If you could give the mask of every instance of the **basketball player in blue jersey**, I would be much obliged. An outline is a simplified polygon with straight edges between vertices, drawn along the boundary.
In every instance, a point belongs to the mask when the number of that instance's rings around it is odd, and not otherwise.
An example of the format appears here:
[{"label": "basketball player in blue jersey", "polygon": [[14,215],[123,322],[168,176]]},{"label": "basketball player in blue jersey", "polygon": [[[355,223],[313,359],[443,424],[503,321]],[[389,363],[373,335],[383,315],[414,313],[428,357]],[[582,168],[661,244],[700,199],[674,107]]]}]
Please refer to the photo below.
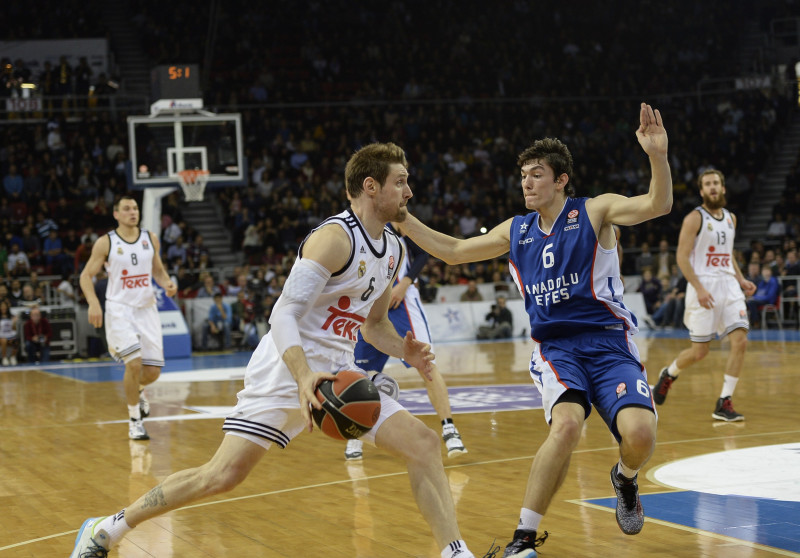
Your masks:
[{"label": "basketball player in blue jersey", "polygon": [[403,224],[404,231],[427,252],[451,265],[494,258],[510,252],[509,265],[530,316],[531,335],[536,343],[530,367],[531,376],[541,392],[546,419],[550,424],[549,435],[537,452],[531,469],[517,528],[503,556],[533,558],[544,537],[537,539],[538,527],[554,495],[566,477],[571,454],[579,441],[582,427],[593,405],[619,443],[620,459],[611,469],[611,481],[618,496],[616,519],[624,534],[636,534],[643,528],[644,516],[638,494],[637,475],[654,450],[657,420],[646,374],[631,336],[638,330],[635,316],[623,305],[618,255],[613,224],[631,226],[669,213],[672,203],[672,184],[667,155],[668,140],[660,113],[643,102],[636,137],[649,159],[652,176],[648,193],[630,198],[616,194],[603,194],[593,198],[574,198],[574,187],[569,183],[573,156],[560,140],[548,138],[536,141],[519,156],[522,191],[529,214],[509,219],[484,235],[462,240],[433,231],[411,216]]},{"label": "basketball player in blue jersey", "polygon": [[[405,248],[405,257],[392,290],[388,316],[398,334],[403,335],[410,330],[416,339],[431,344],[431,336],[419,292],[415,284],[416,280],[429,258],[428,254],[423,251],[409,239],[402,236],[399,224],[390,224],[389,228],[397,233]],[[453,421],[446,383],[434,361],[431,368],[431,381],[420,371],[430,401],[442,423],[442,436],[449,458],[468,452]],[[373,378],[380,389],[389,390],[394,398],[399,395],[395,381],[382,373],[389,356],[367,343],[359,332],[355,352],[356,364],[364,370],[378,372]],[[345,460],[360,460],[363,456],[363,442],[359,439],[348,440],[345,452]],[[404,362],[405,367],[410,367],[409,363]]]},{"label": "basketball player in blue jersey", "polygon": [[744,277],[733,254],[737,219],[726,207],[724,174],[717,170],[707,170],[698,177],[698,185],[703,203],[685,217],[681,228],[676,256],[677,262],[687,281],[686,302],[684,322],[688,329],[692,345],[681,352],[670,365],[661,370],[654,392],[654,399],[657,405],[663,404],[669,390],[681,371],[707,356],[712,338],[727,336],[730,341],[730,352],[725,369],[722,389],[712,415],[714,419],[729,422],[743,421],[745,417],[733,409],[732,396],[740,376],[746,350],[749,325],[744,294],[751,295],[756,291],[756,285]]},{"label": "basketball player in blue jersey", "polygon": [[103,312],[94,288],[93,279],[105,264],[108,272],[108,286],[106,292],[106,335],[109,352],[113,358],[125,364],[123,384],[130,417],[129,438],[133,440],[146,440],[150,438],[141,420],[149,414],[149,403],[144,394],[144,387],[157,379],[164,364],[162,331],[152,283],[152,278],[163,288],[168,296],[173,296],[177,290],[166,271],[160,258],[158,238],[148,231],[139,228],[140,211],[136,200],[129,196],[122,196],[113,207],[113,214],[118,223],[116,228],[95,242],[89,259],[80,276],[80,285],[88,304],[88,321],[96,328],[103,326]]},{"label": "basketball player in blue jersey", "polygon": [[[244,480],[272,446],[285,447],[304,430],[312,431],[311,407],[322,408],[314,393],[318,384],[340,370],[357,370],[353,353],[358,329],[379,351],[404,360],[428,376],[433,358],[428,345],[413,338],[410,333],[400,338],[387,316],[393,283],[404,254],[398,237],[384,228],[389,221],[404,221],[410,192],[406,156],[400,147],[390,143],[364,145],[346,164],[345,179],[350,208],[320,224],[306,237],[271,315],[271,329],[254,352],[245,371],[244,388],[239,392],[237,405],[222,425],[225,435],[215,455],[203,465],[171,474],[159,485],[113,516],[86,519],[79,532],[71,558],[103,557],[140,523],[203,498],[231,490]],[[452,496],[442,462],[438,434],[381,391],[381,412],[375,425],[363,438],[405,462],[416,504],[430,528],[444,558],[474,558],[459,533]]]}]

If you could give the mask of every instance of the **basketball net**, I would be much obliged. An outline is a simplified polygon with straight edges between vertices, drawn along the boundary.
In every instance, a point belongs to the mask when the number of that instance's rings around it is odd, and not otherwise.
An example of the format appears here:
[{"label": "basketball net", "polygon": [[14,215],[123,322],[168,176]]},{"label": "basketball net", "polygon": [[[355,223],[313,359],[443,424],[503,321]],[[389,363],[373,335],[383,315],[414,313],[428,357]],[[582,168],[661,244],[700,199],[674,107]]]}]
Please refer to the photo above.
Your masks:
[{"label": "basketball net", "polygon": [[181,187],[185,195],[185,201],[190,202],[203,201],[204,197],[204,193],[209,179],[209,171],[198,169],[187,169],[177,173]]}]

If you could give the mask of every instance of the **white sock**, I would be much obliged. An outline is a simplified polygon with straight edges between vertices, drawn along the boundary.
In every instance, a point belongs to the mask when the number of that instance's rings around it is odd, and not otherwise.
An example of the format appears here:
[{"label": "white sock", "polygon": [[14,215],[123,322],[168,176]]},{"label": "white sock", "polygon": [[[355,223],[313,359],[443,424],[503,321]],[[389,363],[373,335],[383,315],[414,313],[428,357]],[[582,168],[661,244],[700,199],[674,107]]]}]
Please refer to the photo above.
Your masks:
[{"label": "white sock", "polygon": [[464,540],[459,539],[452,542],[441,551],[441,558],[475,558],[473,554],[468,549]]},{"label": "white sock", "polygon": [[105,518],[98,523],[95,527],[95,531],[102,529],[108,534],[110,542],[109,548],[117,545],[132,528],[127,523],[124,516],[124,509],[119,512],[119,513]]},{"label": "white sock", "polygon": [[633,479],[637,475],[638,471],[637,469],[632,469],[627,467],[623,462],[621,458],[618,463],[617,470],[618,475],[621,475],[627,479]]},{"label": "white sock", "polygon": [[682,369],[679,369],[676,363],[677,362],[676,360],[672,362],[668,368],[668,374],[674,378],[678,376],[681,370]]},{"label": "white sock", "polygon": [[724,381],[720,397],[723,398],[727,397],[732,396],[734,392],[739,379],[740,378],[724,374]]},{"label": "white sock", "polygon": [[131,419],[140,420],[141,420],[141,413],[139,404],[138,403],[134,405],[128,405],[129,415]]},{"label": "white sock", "polygon": [[525,508],[521,508],[520,517],[517,529],[532,531],[538,530],[539,525],[543,517],[542,515],[537,513],[532,510]]}]

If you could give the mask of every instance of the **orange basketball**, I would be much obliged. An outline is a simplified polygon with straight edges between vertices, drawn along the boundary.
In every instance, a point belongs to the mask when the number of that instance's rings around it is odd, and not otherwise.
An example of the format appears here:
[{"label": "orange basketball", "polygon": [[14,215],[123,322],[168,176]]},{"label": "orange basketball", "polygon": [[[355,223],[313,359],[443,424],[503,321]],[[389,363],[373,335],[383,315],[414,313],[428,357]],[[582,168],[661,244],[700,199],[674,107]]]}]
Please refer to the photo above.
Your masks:
[{"label": "orange basketball", "polygon": [[316,396],[323,406],[322,410],[312,409],[312,415],[319,429],[328,436],[338,440],[356,439],[369,431],[378,420],[381,408],[379,392],[371,380],[362,374],[354,371],[345,370],[337,373],[334,381],[326,380],[320,383],[316,390]]}]

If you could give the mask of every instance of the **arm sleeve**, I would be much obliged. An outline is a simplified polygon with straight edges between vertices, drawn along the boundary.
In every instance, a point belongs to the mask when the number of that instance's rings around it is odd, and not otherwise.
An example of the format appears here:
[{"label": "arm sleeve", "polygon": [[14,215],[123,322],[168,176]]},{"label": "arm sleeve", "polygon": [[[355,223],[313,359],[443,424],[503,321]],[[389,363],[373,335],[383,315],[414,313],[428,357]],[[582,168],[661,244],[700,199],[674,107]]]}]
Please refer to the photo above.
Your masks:
[{"label": "arm sleeve", "polygon": [[331,272],[321,265],[309,259],[298,259],[294,265],[287,279],[282,292],[272,311],[270,319],[272,337],[281,356],[292,346],[302,346],[299,329],[297,324],[313,305],[331,276]]},{"label": "arm sleeve", "polygon": [[423,250],[408,237],[404,237],[408,250],[406,257],[408,257],[410,261],[410,265],[409,270],[406,276],[413,282],[415,281],[429,259],[429,254]]}]

